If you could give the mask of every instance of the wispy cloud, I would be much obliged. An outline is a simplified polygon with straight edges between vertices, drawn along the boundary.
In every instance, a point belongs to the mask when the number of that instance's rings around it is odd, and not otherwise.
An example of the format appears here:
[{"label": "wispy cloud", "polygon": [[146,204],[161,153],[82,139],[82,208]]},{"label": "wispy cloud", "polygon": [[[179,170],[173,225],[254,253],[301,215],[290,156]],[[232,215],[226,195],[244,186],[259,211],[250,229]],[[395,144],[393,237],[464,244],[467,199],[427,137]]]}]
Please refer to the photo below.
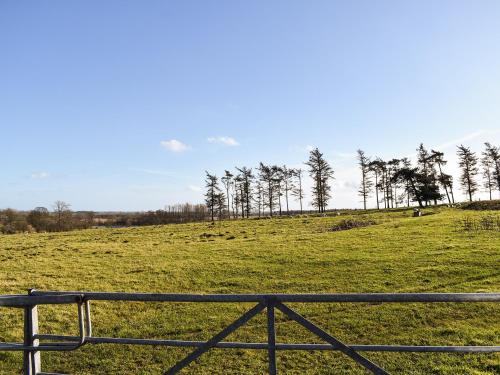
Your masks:
[{"label": "wispy cloud", "polygon": [[178,140],[174,139],[169,140],[161,141],[161,145],[165,148],[172,152],[180,153],[181,152],[187,151],[190,147],[182,142]]},{"label": "wispy cloud", "polygon": [[207,138],[207,141],[210,143],[214,143],[223,144],[229,146],[239,146],[239,142],[234,139],[235,138],[224,136],[218,136],[216,137],[211,137]]},{"label": "wispy cloud", "polygon": [[484,130],[480,130],[466,135],[460,138],[454,139],[437,146],[436,145],[437,150],[441,150],[449,148],[460,144],[467,141],[478,138],[486,133]]},{"label": "wispy cloud", "polygon": [[44,179],[50,177],[50,174],[47,172],[43,172],[44,171],[40,172],[35,172],[31,174],[31,178],[34,179]]},{"label": "wispy cloud", "polygon": [[201,192],[202,188],[201,190],[201,187],[193,185],[190,185],[186,188],[188,188],[188,190],[195,192]]}]

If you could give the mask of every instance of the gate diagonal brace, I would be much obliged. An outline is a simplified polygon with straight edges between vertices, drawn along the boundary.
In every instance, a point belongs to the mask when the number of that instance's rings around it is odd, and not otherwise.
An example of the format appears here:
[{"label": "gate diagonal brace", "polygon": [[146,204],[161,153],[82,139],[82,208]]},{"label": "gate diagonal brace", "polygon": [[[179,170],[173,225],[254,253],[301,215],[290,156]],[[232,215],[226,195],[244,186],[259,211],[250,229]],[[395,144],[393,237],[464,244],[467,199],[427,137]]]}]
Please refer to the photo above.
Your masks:
[{"label": "gate diagonal brace", "polygon": [[245,324],[266,307],[264,303],[260,302],[237,319],[232,323],[215,335],[200,347],[195,350],[164,373],[164,375],[174,375],[194,361],[229,335]]},{"label": "gate diagonal brace", "polygon": [[285,305],[280,302],[276,303],[276,308],[277,308],[291,319],[294,320],[313,333],[325,341],[337,348],[356,362],[370,371],[374,374],[379,375],[390,375],[389,373],[357,352],[353,349],[332,336],[328,333]]}]

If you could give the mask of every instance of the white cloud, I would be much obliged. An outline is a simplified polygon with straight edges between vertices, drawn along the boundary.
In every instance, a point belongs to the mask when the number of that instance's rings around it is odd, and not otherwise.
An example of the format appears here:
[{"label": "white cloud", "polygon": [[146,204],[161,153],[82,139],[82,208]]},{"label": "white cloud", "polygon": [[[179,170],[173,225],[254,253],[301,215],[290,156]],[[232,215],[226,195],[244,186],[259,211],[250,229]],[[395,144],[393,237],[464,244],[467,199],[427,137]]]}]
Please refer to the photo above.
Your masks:
[{"label": "white cloud", "polygon": [[223,136],[219,136],[217,137],[211,137],[207,138],[207,141],[210,143],[216,143],[223,144],[229,146],[237,146],[240,144],[234,138],[230,137]]},{"label": "white cloud", "polygon": [[201,187],[193,185],[189,185],[188,188],[190,191],[197,192],[201,192],[202,188],[201,190]]},{"label": "white cloud", "polygon": [[183,152],[191,148],[187,145],[178,140],[174,139],[170,140],[161,141],[162,146],[170,151],[175,152]]},{"label": "white cloud", "polygon": [[47,172],[34,172],[36,173],[32,173],[31,176],[32,179],[44,179],[49,177],[51,175]]}]

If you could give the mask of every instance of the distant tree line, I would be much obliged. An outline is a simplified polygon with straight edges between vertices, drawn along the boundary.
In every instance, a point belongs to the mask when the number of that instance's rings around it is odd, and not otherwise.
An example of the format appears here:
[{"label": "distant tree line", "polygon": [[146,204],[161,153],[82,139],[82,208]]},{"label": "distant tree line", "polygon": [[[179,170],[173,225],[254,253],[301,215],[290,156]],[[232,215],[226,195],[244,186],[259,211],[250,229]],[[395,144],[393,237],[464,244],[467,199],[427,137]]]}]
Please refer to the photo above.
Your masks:
[{"label": "distant tree line", "polygon": [[97,224],[101,226],[111,226],[115,227],[134,226],[156,225],[171,224],[194,222],[203,221],[207,219],[207,207],[203,204],[194,204],[186,203],[184,204],[170,205],[161,210],[132,213],[99,214],[98,217]]},{"label": "distant tree line", "polygon": [[[427,148],[421,143],[416,150],[417,154],[415,164],[407,157],[384,160],[379,157],[368,157],[363,150],[357,150],[357,160],[361,174],[361,179],[358,192],[364,209],[368,208],[370,198],[374,198],[376,209],[388,209],[416,205],[423,207],[444,202],[455,205],[455,188],[453,176],[446,171],[447,163],[443,152]],[[279,215],[290,213],[290,200],[295,199],[299,204],[301,214],[303,211],[305,194],[303,188],[304,169],[273,165],[261,162],[257,168],[237,167],[232,171],[226,170],[220,179],[214,173],[206,172],[205,189],[205,201],[211,221],[217,218],[247,218],[251,215]],[[469,201],[473,201],[475,195],[483,188],[492,200],[494,191],[500,191],[500,148],[486,143],[480,157],[468,147],[461,145],[457,147],[460,172],[458,184]],[[312,180],[311,195],[311,205],[320,213],[324,213],[332,196],[332,182],[334,171],[321,152],[316,148],[310,152],[308,161],[304,163],[307,173]]]},{"label": "distant tree line", "polygon": [[19,211],[12,209],[5,209],[0,211],[0,232],[6,234],[10,234],[22,232],[55,232],[89,228],[94,224],[95,214],[92,212],[74,212],[70,210],[70,205],[62,201],[57,201],[53,204],[52,211],[44,207],[38,207],[31,211]]},{"label": "distant tree line", "polygon": [[[305,171],[300,168],[290,168],[285,165],[281,166],[268,164],[260,162],[257,168],[241,167],[236,167],[234,171],[225,170],[224,174],[220,179],[214,174],[206,172],[205,186],[206,190],[205,201],[212,222],[216,218],[248,218],[252,213],[260,216],[265,214],[270,216],[288,214],[290,213],[290,200],[295,199],[299,204],[301,213],[303,212],[304,200],[303,180]],[[305,163],[309,175],[313,181],[313,185],[311,189],[312,200],[311,204],[321,213],[325,211],[331,198],[331,182],[333,178],[334,171],[321,152],[317,148],[309,152],[309,159]]]},{"label": "distant tree line", "polygon": [[[384,160],[378,157],[370,158],[366,156],[364,151],[358,149],[357,154],[358,163],[361,173],[361,181],[358,193],[366,210],[369,197],[374,196],[377,209],[384,208],[393,208],[401,206],[410,206],[414,201],[421,207],[439,203],[444,200],[450,205],[455,203],[453,177],[445,171],[447,162],[444,157],[444,153],[436,150],[428,150],[421,143],[417,150],[417,159],[415,165],[407,158]],[[474,196],[480,189],[481,185],[478,177],[481,171],[483,177],[482,186],[489,194],[489,198],[493,200],[493,192],[496,190],[500,191],[500,149],[485,142],[485,148],[480,157],[468,147],[461,145],[457,147],[458,165],[460,169],[459,184],[469,201],[474,201]]]},{"label": "distant tree line", "polygon": [[[162,210],[132,213],[115,213],[73,212],[68,204],[62,201],[56,201],[50,210],[44,207],[38,207],[31,211],[18,211],[11,209],[0,210],[0,233],[39,232],[53,232],[87,228],[95,226],[134,226],[192,222],[228,218],[248,218],[252,215],[272,217],[278,215],[304,212],[305,199],[304,180],[307,173],[312,181],[310,188],[311,204],[318,213],[325,213],[332,196],[333,169],[318,148],[310,151],[308,160],[304,162],[304,168],[293,168],[260,162],[256,168],[236,167],[233,171],[225,170],[221,178],[206,171],[205,188],[205,204],[181,204],[169,206]],[[417,204],[421,207],[446,202],[451,205],[455,203],[455,184],[452,175],[447,172],[447,162],[443,152],[419,145],[415,164],[407,157],[384,160],[379,157],[368,157],[363,150],[357,150],[357,160],[361,175],[358,192],[364,209],[368,209],[370,199],[374,198],[376,209],[390,209]],[[486,142],[480,156],[463,144],[457,147],[458,166],[461,171],[457,183],[471,203],[480,191],[487,192],[491,201],[495,192],[500,192],[500,148]],[[301,210],[290,210],[291,201],[296,201]]]},{"label": "distant tree line", "polygon": [[20,211],[12,209],[0,210],[0,233],[8,234],[38,232],[57,232],[96,227],[122,227],[194,222],[207,220],[208,210],[204,204],[193,204],[187,203],[167,206],[162,210],[143,212],[109,212],[99,213],[84,211],[74,212],[70,210],[70,205],[62,201],[55,201],[50,212],[46,207],[38,207],[30,211]]}]

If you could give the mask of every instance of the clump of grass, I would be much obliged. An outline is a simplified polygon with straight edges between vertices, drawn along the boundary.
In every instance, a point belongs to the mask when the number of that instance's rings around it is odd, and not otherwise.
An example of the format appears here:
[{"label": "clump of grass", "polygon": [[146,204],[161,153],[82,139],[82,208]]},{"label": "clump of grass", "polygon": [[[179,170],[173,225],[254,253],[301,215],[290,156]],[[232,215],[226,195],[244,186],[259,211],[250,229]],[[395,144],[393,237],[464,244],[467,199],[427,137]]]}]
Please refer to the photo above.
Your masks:
[{"label": "clump of grass", "polygon": [[339,231],[348,230],[352,229],[365,227],[377,224],[374,220],[366,219],[368,220],[349,219],[345,219],[340,222],[332,227],[331,227],[330,231]]},{"label": "clump of grass", "polygon": [[456,223],[457,228],[459,231],[468,232],[491,231],[495,231],[500,232],[500,215],[484,215],[480,217],[472,217],[468,216],[461,219]]}]

